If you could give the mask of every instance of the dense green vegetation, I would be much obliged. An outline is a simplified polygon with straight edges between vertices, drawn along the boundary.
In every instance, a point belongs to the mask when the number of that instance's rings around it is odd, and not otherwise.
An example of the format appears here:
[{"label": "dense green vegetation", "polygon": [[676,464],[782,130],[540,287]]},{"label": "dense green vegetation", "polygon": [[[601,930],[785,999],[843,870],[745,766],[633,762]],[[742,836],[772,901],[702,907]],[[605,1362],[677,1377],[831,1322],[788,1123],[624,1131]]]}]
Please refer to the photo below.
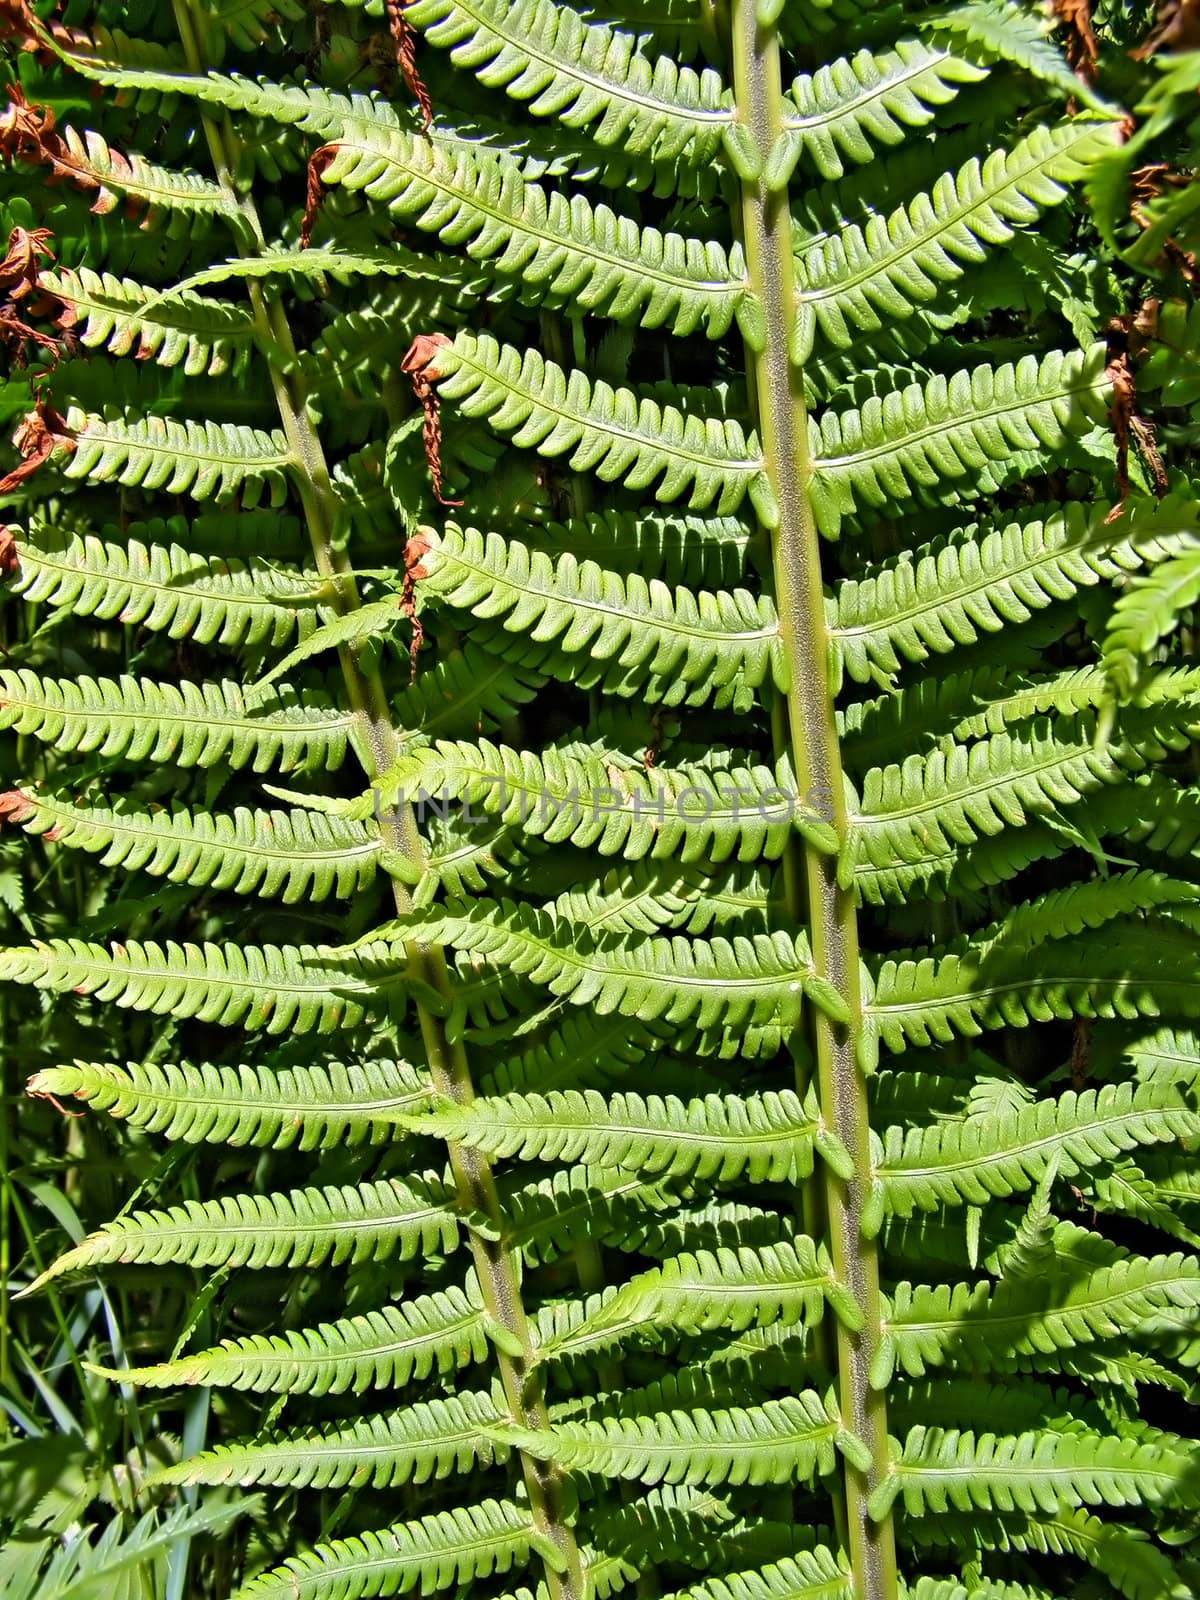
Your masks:
[{"label": "dense green vegetation", "polygon": [[1194,1373],[1200,1361],[1200,910],[1197,419],[1200,22],[1194,5],[823,0],[131,0],[0,1],[10,86],[0,121],[0,322],[10,449],[0,460],[0,981],[4,1114],[0,1164],[0,1586],[6,1597],[333,1600],[406,1592],[601,1600],[620,1590],[701,1600],[1179,1600],[1200,1591]]}]

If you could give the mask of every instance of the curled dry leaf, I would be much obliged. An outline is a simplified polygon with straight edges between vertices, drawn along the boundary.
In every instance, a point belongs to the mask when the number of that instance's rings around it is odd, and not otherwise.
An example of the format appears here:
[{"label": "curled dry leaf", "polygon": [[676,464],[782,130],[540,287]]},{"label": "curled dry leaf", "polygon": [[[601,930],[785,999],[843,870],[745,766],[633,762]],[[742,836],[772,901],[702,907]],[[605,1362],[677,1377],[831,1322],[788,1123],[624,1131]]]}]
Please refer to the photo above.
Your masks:
[{"label": "curled dry leaf", "polygon": [[1054,0],[1053,10],[1063,23],[1066,31],[1066,53],[1070,64],[1080,78],[1090,82],[1095,78],[1098,59],[1098,46],[1092,26],[1090,0]]},{"label": "curled dry leaf", "polygon": [[[9,160],[49,167],[49,183],[69,182],[85,191],[95,191],[96,197],[91,208],[94,213],[107,214],[118,205],[121,197],[107,185],[89,161],[85,145],[75,136],[66,137],[56,132],[54,112],[46,106],[30,103],[19,85],[9,85],[9,104],[0,115],[0,154]],[[127,158],[118,150],[107,147],[108,177],[132,176],[132,168]]]},{"label": "curled dry leaf", "polygon": [[19,50],[35,53],[45,53],[44,35],[38,21],[26,0],[0,0],[0,42],[15,43]]},{"label": "curled dry leaf", "polygon": [[395,49],[397,61],[406,84],[418,104],[424,128],[427,132],[432,123],[432,103],[427,89],[416,66],[415,34],[404,15],[405,0],[385,0],[390,31]]},{"label": "curled dry leaf", "polygon": [[430,549],[430,541],[419,532],[408,540],[403,551],[404,577],[400,603],[402,613],[412,624],[412,638],[410,648],[411,675],[415,679],[418,654],[424,640],[424,629],[415,607],[415,596],[416,584],[428,575],[426,569],[420,565],[421,557]]},{"label": "curled dry leaf", "polygon": [[322,175],[336,155],[337,149],[336,145],[326,145],[315,151],[309,160],[307,170],[307,185],[305,209],[300,232],[300,246],[302,250],[309,248],[325,191],[322,181]]},{"label": "curled dry leaf", "polygon": [[0,821],[12,821],[18,823],[25,820],[34,810],[33,804],[25,793],[19,789],[0,793]]},{"label": "curled dry leaf", "polygon": [[437,351],[452,342],[443,334],[417,335],[401,363],[401,370],[410,375],[415,394],[424,411],[423,444],[435,496],[440,503],[447,506],[461,506],[461,501],[449,500],[444,496],[440,449],[441,444],[440,405],[433,385],[439,375],[435,369]]},{"label": "curled dry leaf", "polygon": [[0,493],[7,493],[33,474],[57,448],[69,452],[75,448],[75,438],[68,432],[65,420],[47,401],[39,399],[34,409],[23,418],[13,436],[13,443],[24,459],[0,480]]}]

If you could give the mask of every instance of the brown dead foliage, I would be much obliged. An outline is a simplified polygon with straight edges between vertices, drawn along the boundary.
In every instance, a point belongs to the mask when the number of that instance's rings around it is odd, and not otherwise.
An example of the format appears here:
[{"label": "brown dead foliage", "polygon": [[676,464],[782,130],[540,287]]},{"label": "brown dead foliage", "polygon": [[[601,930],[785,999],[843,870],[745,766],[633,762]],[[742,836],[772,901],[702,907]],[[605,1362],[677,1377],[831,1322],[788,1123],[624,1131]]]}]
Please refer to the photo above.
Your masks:
[{"label": "brown dead foliage", "polygon": [[1135,59],[1146,59],[1163,49],[1183,51],[1200,48],[1200,0],[1167,0],[1159,5],[1155,23],[1145,40],[1131,53]]},{"label": "brown dead foliage", "polygon": [[308,161],[306,201],[300,234],[300,246],[301,250],[309,248],[314,228],[318,218],[325,191],[321,176],[333,160],[337,152],[336,145],[325,145],[314,152]]},{"label": "brown dead foliage", "polygon": [[440,404],[433,386],[439,374],[435,371],[437,351],[451,342],[444,334],[417,335],[401,363],[401,370],[411,376],[414,392],[424,412],[423,445],[435,496],[441,505],[458,507],[462,502],[448,499],[444,496],[440,449],[441,443]]},{"label": "brown dead foliage", "polygon": [[1155,335],[1157,327],[1158,301],[1148,298],[1137,311],[1113,320],[1108,327],[1108,363],[1106,374],[1113,387],[1110,421],[1117,449],[1117,482],[1118,500],[1107,520],[1112,521],[1118,516],[1131,490],[1128,468],[1130,443],[1134,444],[1151,480],[1156,495],[1161,498],[1167,494],[1169,486],[1165,467],[1158,450],[1153,426],[1137,412],[1135,362]]},{"label": "brown dead foliage", "polygon": [[[96,197],[90,209],[97,214],[109,213],[118,205],[120,197],[110,189],[85,157],[75,151],[64,137],[56,131],[54,112],[49,107],[29,103],[20,85],[9,85],[9,103],[0,116],[0,154],[10,161],[20,161],[49,168],[48,183],[69,182],[87,192],[95,191]],[[132,174],[132,167],[122,153],[109,147],[108,153],[114,173],[119,177],[124,173]]]},{"label": "brown dead foliage", "polygon": [[425,131],[431,127],[433,114],[431,98],[416,66],[416,45],[414,32],[404,15],[405,0],[386,0],[386,10],[397,61],[407,87],[417,102]]},{"label": "brown dead foliage", "polygon": [[49,401],[39,398],[32,411],[24,417],[13,436],[13,443],[23,458],[21,462],[0,480],[0,494],[9,492],[30,476],[59,448],[69,452],[75,448],[75,439],[68,431],[65,419],[53,408]]},{"label": "brown dead foliage", "polygon": [[418,655],[424,641],[424,630],[422,622],[416,612],[415,595],[417,582],[428,575],[427,570],[420,564],[422,556],[430,549],[430,541],[419,532],[407,541],[403,553],[404,577],[400,601],[401,612],[412,624],[412,638],[410,646],[411,677],[415,681]]},{"label": "brown dead foliage", "polygon": [[1079,77],[1090,82],[1095,78],[1098,59],[1098,46],[1092,26],[1090,0],[1053,0],[1053,12],[1061,19],[1066,30],[1066,52],[1069,63]]}]

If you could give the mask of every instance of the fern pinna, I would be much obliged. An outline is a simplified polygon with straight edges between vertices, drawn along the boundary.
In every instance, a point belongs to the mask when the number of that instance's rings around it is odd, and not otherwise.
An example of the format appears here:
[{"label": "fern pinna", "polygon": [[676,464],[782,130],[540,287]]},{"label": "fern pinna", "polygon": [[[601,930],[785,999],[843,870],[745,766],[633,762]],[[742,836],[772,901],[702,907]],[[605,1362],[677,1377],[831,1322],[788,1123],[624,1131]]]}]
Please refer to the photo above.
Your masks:
[{"label": "fern pinna", "polygon": [[[1195,392],[1194,321],[1178,298],[1136,318],[1135,271],[1188,280],[1172,188],[1130,221],[1131,125],[1094,85],[1096,43],[1129,45],[1128,18],[1066,5],[1067,37],[1032,3],[442,1],[68,6],[58,19],[16,0],[0,9],[16,80],[0,132],[10,162],[4,336],[32,372],[6,389],[19,453],[8,476],[7,587],[47,619],[26,655],[0,667],[0,713],[26,764],[2,811],[55,859],[80,850],[135,874],[126,913],[0,954],[3,976],[57,994],[86,1021],[87,1054],[38,1070],[29,1087],[192,1148],[208,1194],[171,1201],[169,1175],[29,1284],[129,1269],[210,1275],[221,1342],[110,1362],[112,1380],[163,1392],[162,1422],[198,1384],[217,1390],[208,1448],[180,1454],[144,1484],[164,1518],[199,1485],[256,1487],[293,1535],[243,1541],[238,1596],[323,1599],[439,1589],[581,1600],[629,1589],[701,1600],[1000,1600],[1193,1593],[1197,1467],[1183,1412],[1197,1359],[1197,876],[1200,809],[1188,764],[1200,703],[1186,620],[1198,594],[1196,497],[1181,469]],[[1160,133],[1186,95],[1184,66],[1145,113]],[[1157,443],[1138,409],[1159,394],[1167,423]]]}]

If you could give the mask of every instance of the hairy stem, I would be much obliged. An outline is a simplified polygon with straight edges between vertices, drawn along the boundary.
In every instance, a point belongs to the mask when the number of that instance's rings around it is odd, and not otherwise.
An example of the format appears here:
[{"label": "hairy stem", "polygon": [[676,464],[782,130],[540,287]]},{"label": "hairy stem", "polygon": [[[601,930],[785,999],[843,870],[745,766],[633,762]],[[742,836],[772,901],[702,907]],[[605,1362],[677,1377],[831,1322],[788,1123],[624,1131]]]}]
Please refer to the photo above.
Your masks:
[{"label": "hairy stem", "polygon": [[[742,182],[742,225],[752,288],[765,314],[766,337],[760,350],[750,352],[765,459],[780,512],[772,548],[777,604],[791,675],[787,718],[799,793],[828,792],[835,829],[843,841],[848,829],[840,752],[830,683],[819,543],[809,493],[812,469],[802,379],[789,358],[796,300],[788,187],[769,190],[761,175]],[[851,1289],[865,1317],[864,1331],[854,1336],[839,1324],[836,1331],[840,1407],[844,1423],[869,1449],[872,1464],[867,1472],[845,1462],[847,1540],[856,1600],[896,1600],[897,1580],[894,1534],[890,1519],[877,1524],[868,1516],[867,1497],[889,1467],[885,1399],[869,1385],[868,1373],[880,1336],[881,1313],[877,1249],[862,1234],[861,1217],[870,1177],[869,1120],[866,1087],[857,1047],[863,1019],[856,912],[852,895],[838,888],[835,861],[806,844],[804,865],[810,941],[816,972],[834,985],[847,1002],[852,1021],[841,1027],[818,1013],[814,1024],[822,1114],[851,1154],[857,1176],[848,1184],[827,1173],[826,1202],[831,1251],[837,1277]],[[779,12],[753,0],[731,0],[731,53],[738,114],[765,164],[782,131],[783,84],[777,26],[757,21],[756,10]]]},{"label": "hairy stem", "polygon": [[[506,1223],[489,1161],[475,1151],[450,1142],[447,1150],[461,1209],[485,1218],[491,1238],[470,1230],[473,1259],[491,1321],[497,1331],[496,1358],[514,1422],[527,1429],[546,1429],[549,1419],[520,1288],[519,1266],[506,1241]],[[339,506],[319,436],[312,426],[299,384],[295,346],[283,307],[253,278],[246,287],[267,360],[281,421],[296,463],[296,477],[316,563],[340,612],[352,610],[361,603],[346,552],[336,538]],[[522,1455],[522,1467],[536,1529],[555,1551],[555,1560],[546,1559],[546,1580],[553,1600],[584,1600],[585,1582],[580,1554],[567,1514],[572,1499],[563,1474],[553,1464]],[[401,741],[391,719],[385,689],[377,671],[367,671],[356,648],[339,651],[346,690],[366,732],[368,780],[373,780],[395,760]],[[461,1104],[475,1095],[466,1050],[430,1009],[417,1005],[419,1023],[433,1082],[438,1093]],[[228,119],[205,113],[203,120],[216,175],[246,218],[250,250],[266,248],[253,200],[238,195],[232,180],[235,149]],[[450,1001],[453,985],[442,948],[424,943],[409,946],[411,975]],[[398,820],[380,821],[385,844],[419,866],[422,848],[412,812],[408,808]],[[189,0],[172,0],[190,71],[206,71],[201,29]],[[399,915],[410,911],[408,889],[394,879],[394,899]]]}]

